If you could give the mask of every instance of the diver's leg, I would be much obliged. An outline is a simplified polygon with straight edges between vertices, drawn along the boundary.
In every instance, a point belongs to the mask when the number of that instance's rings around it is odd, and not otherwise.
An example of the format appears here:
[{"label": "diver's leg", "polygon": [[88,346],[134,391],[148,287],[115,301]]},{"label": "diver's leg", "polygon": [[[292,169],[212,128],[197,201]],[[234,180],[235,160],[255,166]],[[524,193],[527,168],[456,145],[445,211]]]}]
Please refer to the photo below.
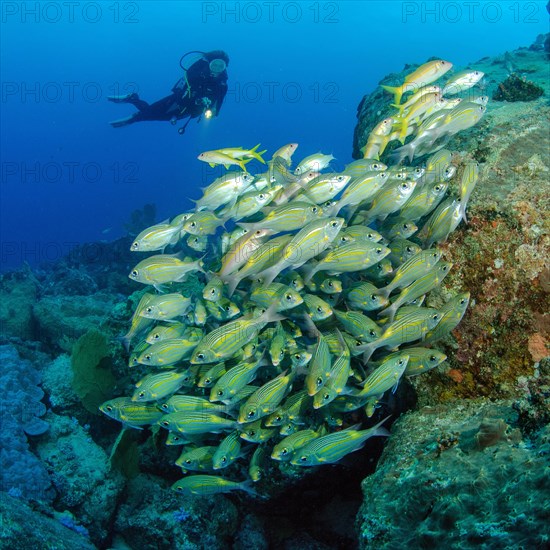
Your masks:
[{"label": "diver's leg", "polygon": [[122,96],[108,96],[107,99],[112,102],[117,103],[128,103],[133,105],[139,110],[145,110],[151,106],[145,101],[139,98],[138,93],[132,93]]}]

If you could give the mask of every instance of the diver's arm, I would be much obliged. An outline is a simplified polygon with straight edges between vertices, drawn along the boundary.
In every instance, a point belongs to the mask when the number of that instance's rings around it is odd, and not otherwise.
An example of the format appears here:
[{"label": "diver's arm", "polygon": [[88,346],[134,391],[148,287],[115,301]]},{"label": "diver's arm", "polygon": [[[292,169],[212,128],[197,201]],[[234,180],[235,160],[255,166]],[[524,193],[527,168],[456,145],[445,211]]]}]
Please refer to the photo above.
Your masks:
[{"label": "diver's arm", "polygon": [[217,88],[216,92],[216,96],[213,102],[215,108],[213,110],[215,116],[218,116],[219,112],[224,101],[224,99],[228,89],[227,82],[222,82]]}]

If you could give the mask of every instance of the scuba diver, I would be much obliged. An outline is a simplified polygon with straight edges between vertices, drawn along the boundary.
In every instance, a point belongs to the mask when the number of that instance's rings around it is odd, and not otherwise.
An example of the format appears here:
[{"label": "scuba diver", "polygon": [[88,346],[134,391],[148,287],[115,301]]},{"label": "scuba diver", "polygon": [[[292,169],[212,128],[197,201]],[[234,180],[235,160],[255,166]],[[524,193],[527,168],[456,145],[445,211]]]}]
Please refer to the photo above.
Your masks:
[{"label": "scuba diver", "polygon": [[[207,118],[218,115],[228,88],[227,83],[228,76],[226,68],[229,62],[229,56],[223,51],[218,50],[209,52],[192,51],[184,54],[180,60],[180,65],[184,72],[184,76],[173,86],[171,95],[150,104],[140,98],[136,92],[123,96],[108,96],[108,100],[115,103],[129,103],[136,107],[138,111],[126,118],[110,122],[113,127],[120,127],[141,121],[169,121],[174,125],[178,120],[187,119],[185,123],[177,132],[183,134],[190,120],[194,118],[199,118],[203,115]],[[190,54],[199,54],[200,58],[187,68],[183,64],[184,59]]]}]

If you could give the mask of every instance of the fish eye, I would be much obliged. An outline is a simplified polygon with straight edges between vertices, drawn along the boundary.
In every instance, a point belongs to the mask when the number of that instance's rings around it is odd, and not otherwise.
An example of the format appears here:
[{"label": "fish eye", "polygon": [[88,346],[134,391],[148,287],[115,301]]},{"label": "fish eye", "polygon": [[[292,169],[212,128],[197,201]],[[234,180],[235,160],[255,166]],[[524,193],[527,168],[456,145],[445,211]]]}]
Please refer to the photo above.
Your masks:
[{"label": "fish eye", "polygon": [[260,236],[262,233],[262,231],[261,230],[257,230],[255,233],[255,235],[256,235]]},{"label": "fish eye", "polygon": [[204,354],[203,353],[199,353],[198,355],[197,353],[197,358],[201,360],[205,359],[204,358]]},{"label": "fish eye", "polygon": [[340,175],[340,177],[339,175],[337,179],[338,181],[342,181],[344,180],[344,176]]},{"label": "fish eye", "polygon": [[251,418],[255,416],[255,412],[254,410],[250,410],[247,414],[248,418]]},{"label": "fish eye", "polygon": [[151,356],[152,355],[148,354],[144,356],[145,360],[149,361],[151,360]]},{"label": "fish eye", "polygon": [[248,433],[249,436],[254,437],[256,435],[256,431],[254,430],[250,430]]},{"label": "fish eye", "polygon": [[285,298],[287,301],[291,301],[292,299],[292,295],[290,294],[286,294]]},{"label": "fish eye", "polygon": [[318,207],[315,206],[311,208],[311,210],[313,213],[317,213],[318,211]]},{"label": "fish eye", "polygon": [[204,383],[208,385],[211,384],[211,380],[210,378],[206,378],[204,381]]},{"label": "fish eye", "polygon": [[266,196],[266,195],[262,193],[262,194],[259,195],[259,199],[262,200],[264,200]]},{"label": "fish eye", "polygon": [[190,227],[194,227],[192,228],[196,227],[196,223],[197,222],[193,221],[190,223]]},{"label": "fish eye", "polygon": [[305,462],[307,459],[307,457],[305,456],[301,456],[300,459],[300,461]]},{"label": "fish eye", "polygon": [[146,312],[149,313],[151,313],[153,311],[152,306],[151,308],[150,306],[146,308]]},{"label": "fish eye", "polygon": [[331,396],[327,393],[326,392],[323,396],[324,401],[325,400],[328,400],[330,397]]},{"label": "fish eye", "polygon": [[438,320],[439,318],[439,314],[434,314],[432,317],[433,320]]},{"label": "fish eye", "polygon": [[462,305],[467,302],[466,301],[465,299],[461,299],[460,302],[461,306]]},{"label": "fish eye", "polygon": [[371,300],[374,301],[378,298],[377,297],[375,294],[372,294],[370,297]]},{"label": "fish eye", "polygon": [[143,398],[145,396],[145,392],[141,391],[142,392],[139,392],[138,396],[139,398]]},{"label": "fish eye", "polygon": [[398,361],[398,365],[401,365],[399,366],[403,365],[404,362],[403,359],[401,359]]},{"label": "fish eye", "polygon": [[186,459],[188,460],[185,460],[185,464],[190,465],[192,463],[190,459]]},{"label": "fish eye", "polygon": [[410,253],[414,250],[409,246],[407,246],[406,249],[407,252]]},{"label": "fish eye", "polygon": [[317,385],[321,385],[323,381],[324,380],[320,377],[319,376],[316,380]]},{"label": "fish eye", "polygon": [[279,415],[274,419],[278,422],[282,421],[282,417],[283,416]]},{"label": "fish eye", "polygon": [[372,330],[370,332],[369,330],[369,334],[371,337],[375,337],[376,336],[376,332]]},{"label": "fish eye", "polygon": [[295,360],[299,361],[301,358],[300,354],[297,354],[294,356]]},{"label": "fish eye", "polygon": [[402,189],[406,189],[404,190],[408,189],[409,186],[408,183],[405,182],[401,185]]},{"label": "fish eye", "polygon": [[231,306],[229,305],[228,304],[225,308],[226,311],[229,312],[231,311]]},{"label": "fish eye", "polygon": [[332,281],[329,281],[328,283],[328,287],[330,288],[334,288],[332,287],[334,286]]},{"label": "fish eye", "polygon": [[333,227],[333,228],[338,226],[338,222],[336,221],[331,222],[331,227]]},{"label": "fish eye", "polygon": [[139,248],[139,244],[136,242],[135,242],[132,244],[132,248],[135,249]]},{"label": "fish eye", "polygon": [[381,249],[380,247],[376,249],[376,253],[379,254],[383,253],[382,252],[382,247]]},{"label": "fish eye", "polygon": [[429,358],[429,360],[433,362],[437,360],[435,359],[437,359],[435,355],[431,355]]},{"label": "fish eye", "polygon": [[168,405],[167,403],[163,403],[161,406],[162,409],[166,410],[168,409]]},{"label": "fish eye", "polygon": [[216,289],[212,288],[210,292],[211,295],[215,295],[216,291]]},{"label": "fish eye", "polygon": [[227,458],[225,456],[223,457],[222,457],[221,461],[224,465],[227,461]]},{"label": "fish eye", "polygon": [[106,410],[110,412],[113,410],[113,407],[109,405],[107,407],[106,405]]},{"label": "fish eye", "polygon": [[281,455],[286,456],[284,455],[288,454],[288,449],[285,448],[280,451],[281,453]]},{"label": "fish eye", "polygon": [[409,228],[409,224],[408,223],[404,223],[402,227],[403,227],[403,229],[407,230]]},{"label": "fish eye", "polygon": [[223,394],[224,393],[223,390],[219,390],[217,393],[217,395],[221,397]]},{"label": "fish eye", "polygon": [[316,308],[318,313],[322,313],[323,312],[323,308],[320,306],[319,306]]},{"label": "fish eye", "polygon": [[133,270],[131,274],[132,274],[132,276],[136,277],[138,276],[138,272],[137,270]]},{"label": "fish eye", "polygon": [[184,489],[180,486],[177,486],[176,489],[177,491],[182,492],[183,490]]},{"label": "fish eye", "polygon": [[153,339],[158,340],[160,338],[160,334],[157,333],[153,335]]},{"label": "fish eye", "polygon": [[[374,170],[376,170],[380,168],[380,165],[376,163],[375,162],[372,166]],[[387,122],[386,120],[385,122]]]},{"label": "fish eye", "polygon": [[162,421],[162,425],[166,427],[170,426],[169,425],[169,422],[165,420],[166,421]]}]

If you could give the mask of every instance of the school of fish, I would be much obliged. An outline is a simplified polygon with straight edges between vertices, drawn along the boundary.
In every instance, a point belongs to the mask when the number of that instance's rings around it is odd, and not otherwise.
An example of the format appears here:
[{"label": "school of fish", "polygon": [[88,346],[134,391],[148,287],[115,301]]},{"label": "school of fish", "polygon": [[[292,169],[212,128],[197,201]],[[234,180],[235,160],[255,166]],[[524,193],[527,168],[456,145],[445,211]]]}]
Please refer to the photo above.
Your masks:
[{"label": "school of fish", "polygon": [[[394,96],[396,114],[376,125],[364,146],[364,158],[348,164],[342,172],[328,172],[333,155],[313,154],[294,164],[297,143],[282,146],[267,163],[258,149],[228,148],[202,153],[198,159],[212,165],[239,166],[243,171],[228,171],[206,187],[194,210],[144,230],[133,241],[131,251],[149,253],[132,270],[128,277],[146,286],[124,340],[130,355],[129,366],[139,377],[132,395],[107,400],[99,409],[128,428],[158,426],[166,431],[166,444],[182,446],[176,465],[186,474],[172,488],[182,494],[208,495],[239,490],[255,493],[251,486],[262,478],[268,458],[297,468],[332,464],[364,446],[369,437],[388,435],[382,420],[367,428],[387,392],[394,391],[403,377],[416,376],[440,365],[447,357],[431,345],[457,327],[468,306],[469,293],[458,294],[438,309],[424,306],[427,293],[440,285],[452,268],[438,247],[466,216],[466,205],[480,175],[477,163],[468,163],[462,171],[455,197],[448,189],[457,171],[451,152],[444,147],[453,135],[476,124],[486,111],[487,97],[449,98],[474,87],[484,75],[475,70],[458,73],[441,86],[434,84],[453,67],[447,60],[430,61],[406,77],[401,86],[384,88]],[[245,171],[245,165],[254,159],[266,166],[257,176]],[[184,294],[185,282],[195,278],[202,292]],[[402,144],[389,153],[389,166],[379,159],[393,140]],[[248,465],[248,479],[242,479],[242,465]],[[406,157],[415,164],[401,165]]]}]

